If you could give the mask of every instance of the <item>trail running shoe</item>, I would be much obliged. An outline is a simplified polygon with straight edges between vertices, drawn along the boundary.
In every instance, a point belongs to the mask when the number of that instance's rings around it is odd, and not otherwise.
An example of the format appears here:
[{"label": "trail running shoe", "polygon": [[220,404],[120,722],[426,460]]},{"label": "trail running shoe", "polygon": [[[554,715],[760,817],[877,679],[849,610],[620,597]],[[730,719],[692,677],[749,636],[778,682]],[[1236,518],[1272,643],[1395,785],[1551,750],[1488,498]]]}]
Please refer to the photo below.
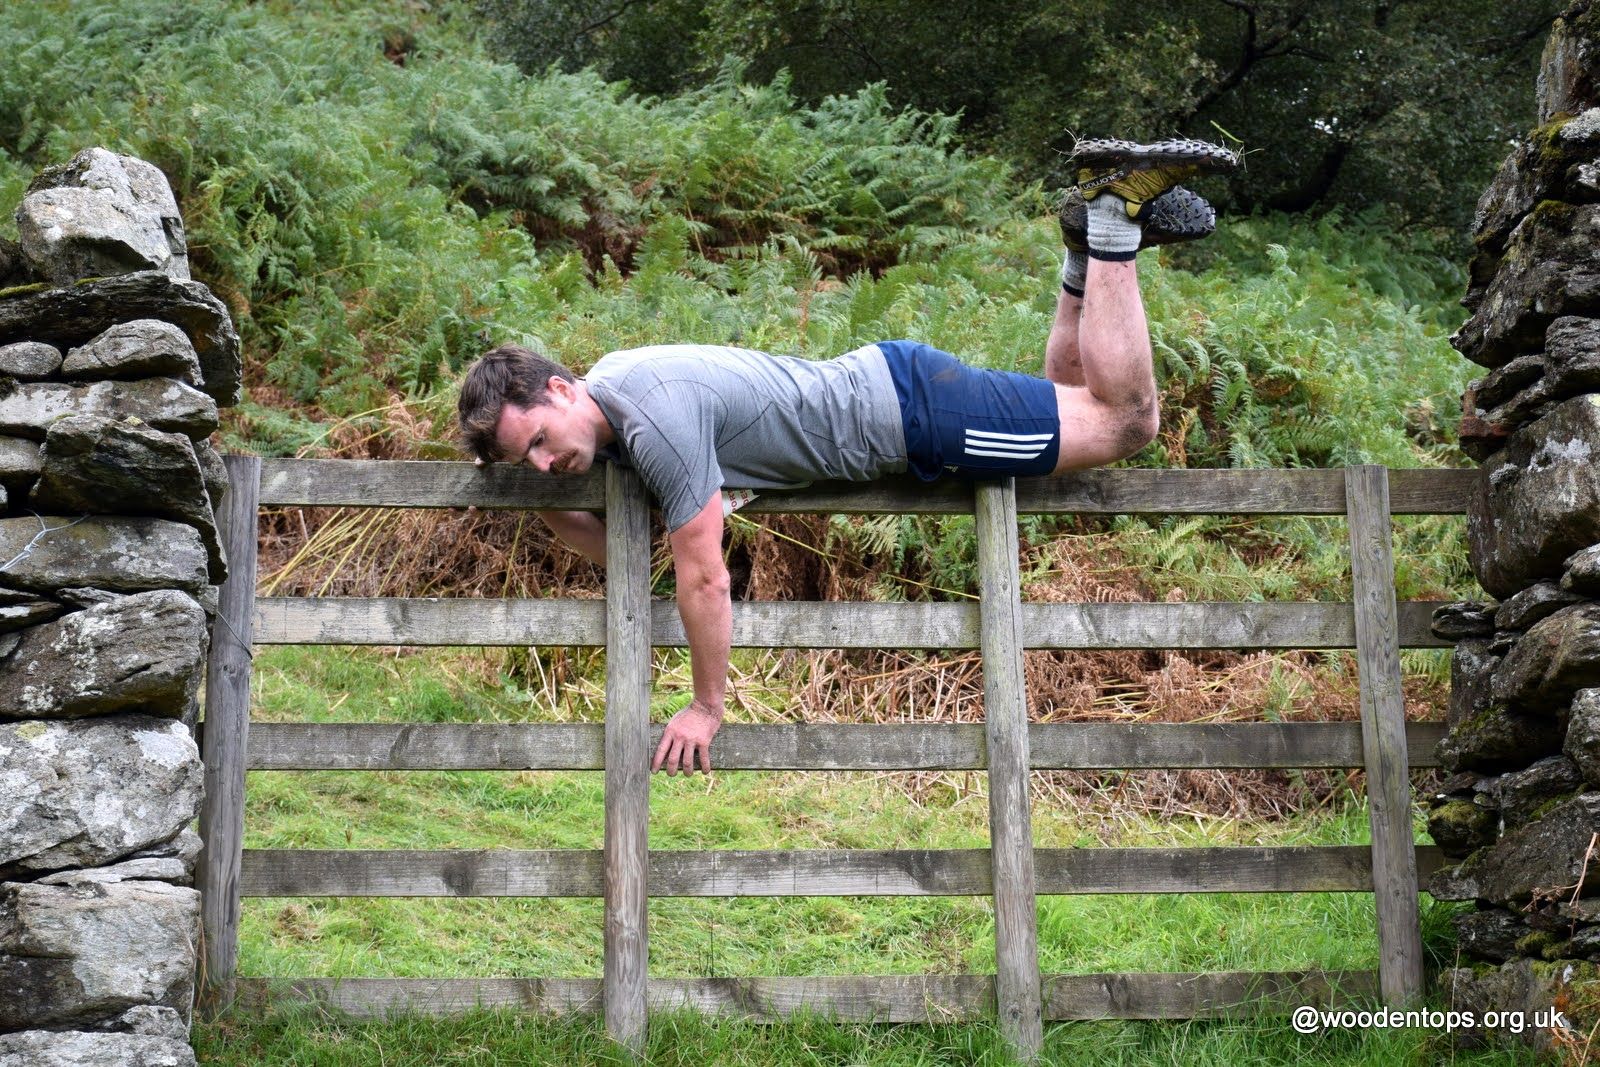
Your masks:
[{"label": "trail running shoe", "polygon": [[1088,201],[1103,192],[1110,192],[1126,200],[1129,217],[1144,219],[1146,206],[1183,180],[1199,174],[1236,169],[1239,163],[1239,154],[1229,149],[1197,140],[1175,139],[1146,144],[1114,139],[1091,139],[1078,141],[1068,161],[1077,167],[1077,188],[1083,198]]},{"label": "trail running shoe", "polygon": [[[1199,195],[1182,186],[1174,186],[1144,205],[1140,248],[1202,238],[1214,233],[1216,213],[1211,204]],[[1087,204],[1077,187],[1066,190],[1058,207],[1058,218],[1064,243],[1069,250],[1087,252]]]}]

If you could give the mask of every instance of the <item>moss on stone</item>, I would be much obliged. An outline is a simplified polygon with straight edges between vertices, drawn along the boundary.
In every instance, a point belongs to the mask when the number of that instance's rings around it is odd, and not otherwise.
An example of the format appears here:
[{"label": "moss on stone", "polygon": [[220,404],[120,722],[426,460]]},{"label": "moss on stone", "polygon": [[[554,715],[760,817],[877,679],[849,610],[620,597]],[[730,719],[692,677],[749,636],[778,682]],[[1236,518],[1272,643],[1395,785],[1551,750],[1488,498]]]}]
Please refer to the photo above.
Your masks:
[{"label": "moss on stone", "polygon": [[1555,150],[1562,129],[1575,118],[1574,114],[1567,112],[1557,112],[1548,122],[1534,130],[1530,135],[1529,140],[1540,160],[1544,159],[1549,152]]},{"label": "moss on stone", "polygon": [[1523,956],[1549,958],[1543,955],[1546,949],[1560,940],[1547,931],[1536,930],[1529,933],[1516,941],[1514,947],[1517,953]]},{"label": "moss on stone", "polygon": [[1428,832],[1440,846],[1448,850],[1447,854],[1462,852],[1492,843],[1498,822],[1494,813],[1465,798],[1452,797],[1432,806],[1428,812],[1427,821]]},{"label": "moss on stone", "polygon": [[1493,813],[1469,800],[1461,798],[1453,798],[1432,809],[1429,815],[1430,824],[1436,820],[1446,826],[1464,832],[1474,832],[1479,829],[1493,824],[1494,818]]},{"label": "moss on stone", "polygon": [[1532,965],[1533,974],[1542,980],[1571,982],[1575,985],[1581,984],[1589,994],[1594,1005],[1600,1008],[1600,964],[1590,961],[1577,961],[1545,962],[1535,961]]},{"label": "moss on stone", "polygon": [[1535,226],[1546,227],[1557,233],[1567,233],[1571,228],[1573,219],[1578,210],[1576,206],[1558,200],[1544,199],[1535,204],[1528,217]]},{"label": "moss on stone", "polygon": [[52,286],[45,282],[40,282],[0,289],[0,299],[7,299],[49,290]]},{"label": "moss on stone", "polygon": [[1530,825],[1537,822],[1554,809],[1578,796],[1584,790],[1580,788],[1565,792],[1547,799],[1532,809],[1523,825]]},{"label": "moss on stone", "polygon": [[1548,961],[1553,961],[1567,958],[1573,955],[1572,942],[1566,939],[1555,940],[1544,946],[1540,954],[1541,958]]},{"label": "moss on stone", "polygon": [[1600,965],[1589,961],[1565,960],[1547,961],[1537,960],[1531,962],[1532,972],[1541,983],[1557,990],[1554,1006],[1563,1012],[1574,1029],[1580,1033],[1590,1033],[1600,1021]]},{"label": "moss on stone", "polygon": [[1551,745],[1546,744],[1539,727],[1546,721],[1538,716],[1526,716],[1510,711],[1505,705],[1496,703],[1484,708],[1458,723],[1449,731],[1440,747],[1440,753],[1454,769],[1505,770],[1524,765],[1549,750],[1559,750],[1559,738]]},{"label": "moss on stone", "polygon": [[1550,980],[1559,980],[1565,983],[1565,989],[1556,1001],[1556,1007],[1564,1012],[1580,1033],[1590,1033],[1600,1020],[1600,966],[1588,961],[1563,961],[1558,963],[1550,962],[1534,962],[1535,973]]}]

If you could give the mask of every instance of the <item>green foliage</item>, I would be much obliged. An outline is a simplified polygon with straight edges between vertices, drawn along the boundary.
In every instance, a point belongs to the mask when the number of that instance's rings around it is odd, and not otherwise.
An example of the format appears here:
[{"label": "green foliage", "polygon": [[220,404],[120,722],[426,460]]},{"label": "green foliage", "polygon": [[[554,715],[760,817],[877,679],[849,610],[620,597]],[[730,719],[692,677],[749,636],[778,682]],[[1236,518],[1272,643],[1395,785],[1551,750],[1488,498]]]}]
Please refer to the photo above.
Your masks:
[{"label": "green foliage", "polygon": [[649,92],[679,91],[694,70],[705,78],[726,53],[746,57],[757,80],[789,69],[802,98],[813,100],[886,80],[899,100],[925,110],[962,114],[968,130],[1018,163],[1028,175],[1059,183],[1072,133],[1094,136],[1238,135],[1254,152],[1243,176],[1214,191],[1232,211],[1394,203],[1414,218],[1462,229],[1507,142],[1532,125],[1531,101],[1537,58],[1549,24],[1566,0],[1393,3],[1362,0],[1159,0],[1133,5],[1106,0],[998,0],[983,4],[913,0],[666,0],[633,4],[595,0],[477,0],[496,24],[495,47],[532,71],[549,62],[590,63]]},{"label": "green foliage", "polygon": [[806,107],[797,106],[782,75],[763,87],[742,85],[743,67],[729,63],[702,88],[668,100],[643,101],[589,73],[522,78],[510,68],[486,68],[483,77],[463,81],[458,65],[442,65],[421,76],[413,109],[431,116],[420,135],[434,164],[427,177],[479,209],[518,211],[538,236],[575,236],[595,269],[606,254],[628,269],[645,228],[671,211],[688,220],[696,247],[720,256],[743,256],[768,239],[782,235],[806,246],[836,269],[883,265],[936,251],[973,229],[992,229],[1008,211],[1006,168],[993,159],[969,157],[954,144],[954,118],[891,110],[881,85]]},{"label": "green foliage", "polygon": [[[805,109],[795,106],[784,83],[746,88],[735,66],[694,94],[670,101],[642,101],[588,73],[530,79],[488,60],[449,18],[422,19],[409,4],[375,0],[320,14],[280,5],[81,2],[32,0],[0,9],[0,40],[15,45],[0,81],[0,187],[20,191],[22,176],[94,142],[152,159],[170,175],[186,218],[196,272],[228,300],[242,328],[253,375],[296,401],[339,416],[379,408],[394,394],[420,396],[479,350],[478,330],[497,309],[480,301],[500,279],[531,275],[541,259],[577,249],[592,271],[631,266],[638,243],[654,224],[677,217],[699,254],[723,259],[747,256],[769,239],[811,248],[819,263],[838,271],[933,255],[969,231],[991,229],[1012,212],[1006,167],[992,159],[967,157],[954,143],[952,119],[890,109],[880,87]],[[409,42],[402,66],[385,57],[397,39]]]}]

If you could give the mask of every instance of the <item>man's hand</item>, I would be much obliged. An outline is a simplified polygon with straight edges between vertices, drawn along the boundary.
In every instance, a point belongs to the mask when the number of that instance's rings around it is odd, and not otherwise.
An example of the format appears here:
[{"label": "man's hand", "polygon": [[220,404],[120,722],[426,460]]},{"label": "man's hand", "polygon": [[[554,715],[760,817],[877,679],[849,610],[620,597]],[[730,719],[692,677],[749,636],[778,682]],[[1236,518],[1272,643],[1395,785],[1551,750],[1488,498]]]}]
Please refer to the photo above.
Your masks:
[{"label": "man's hand", "polygon": [[652,772],[664,768],[670,776],[681,770],[686,774],[693,774],[698,752],[700,769],[707,774],[711,771],[709,750],[712,740],[720,727],[723,716],[722,710],[713,711],[697,698],[671,719],[666,726],[652,763]]}]

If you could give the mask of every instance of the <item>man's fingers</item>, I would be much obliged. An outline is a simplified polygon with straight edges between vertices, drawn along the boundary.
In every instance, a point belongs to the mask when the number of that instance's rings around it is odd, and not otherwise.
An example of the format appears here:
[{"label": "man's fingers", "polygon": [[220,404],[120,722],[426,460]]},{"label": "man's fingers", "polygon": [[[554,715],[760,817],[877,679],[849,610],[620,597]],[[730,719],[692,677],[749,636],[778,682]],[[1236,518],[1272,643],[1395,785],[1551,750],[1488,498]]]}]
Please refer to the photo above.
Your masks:
[{"label": "man's fingers", "polygon": [[695,773],[697,763],[700,770],[709,774],[711,769],[709,740],[703,741],[686,735],[687,731],[676,730],[670,721],[662,736],[651,762],[651,772],[663,770],[669,775],[675,775],[680,772],[686,775]]}]

